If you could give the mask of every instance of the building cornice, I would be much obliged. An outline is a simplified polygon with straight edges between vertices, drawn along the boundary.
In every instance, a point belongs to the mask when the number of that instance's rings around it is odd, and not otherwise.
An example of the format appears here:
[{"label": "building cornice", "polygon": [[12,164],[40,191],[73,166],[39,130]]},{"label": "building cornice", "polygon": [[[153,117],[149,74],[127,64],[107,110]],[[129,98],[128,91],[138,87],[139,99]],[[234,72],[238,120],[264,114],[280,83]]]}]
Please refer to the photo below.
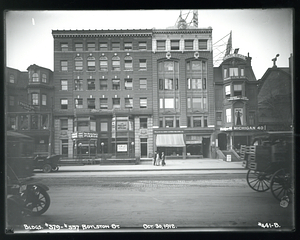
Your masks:
[{"label": "building cornice", "polygon": [[153,34],[201,34],[206,33],[211,34],[212,32],[212,28],[202,28],[200,29],[196,28],[194,29],[155,29],[153,30]]}]

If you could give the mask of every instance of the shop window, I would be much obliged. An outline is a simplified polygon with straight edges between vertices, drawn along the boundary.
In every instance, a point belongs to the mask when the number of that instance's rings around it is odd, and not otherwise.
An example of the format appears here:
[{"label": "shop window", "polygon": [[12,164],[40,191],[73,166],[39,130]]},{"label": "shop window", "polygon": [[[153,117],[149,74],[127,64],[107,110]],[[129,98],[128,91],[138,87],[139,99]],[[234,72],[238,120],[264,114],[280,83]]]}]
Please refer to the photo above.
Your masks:
[{"label": "shop window", "polygon": [[202,127],[201,120],[202,120],[201,117],[197,116],[194,116],[193,119],[193,127]]},{"label": "shop window", "polygon": [[49,115],[47,114],[42,114],[41,117],[41,125],[42,129],[49,129]]},{"label": "shop window", "polygon": [[100,109],[108,109],[108,99],[106,98],[100,98]]},{"label": "shop window", "polygon": [[88,98],[87,101],[88,109],[95,109],[95,98]]},{"label": "shop window", "polygon": [[87,82],[87,90],[95,90],[95,79],[88,79]]},{"label": "shop window", "polygon": [[17,130],[16,119],[16,117],[9,117],[8,120],[8,124],[7,128],[9,128],[6,130]]},{"label": "shop window", "polygon": [[75,90],[80,91],[84,90],[83,89],[83,80],[81,79],[76,79],[74,80],[75,86]]},{"label": "shop window", "polygon": [[171,50],[179,50],[179,40],[171,40]]},{"label": "shop window", "polygon": [[242,96],[242,85],[240,84],[237,84],[233,85],[234,89],[234,94],[233,92],[234,96]]},{"label": "shop window", "polygon": [[29,128],[29,115],[20,115],[20,129],[23,130],[28,130]]},{"label": "shop window", "polygon": [[68,80],[63,80],[59,81],[61,82],[60,86],[60,90],[65,91],[69,90],[68,89]]},{"label": "shop window", "polygon": [[113,51],[117,51],[120,50],[120,42],[112,42],[112,49]]},{"label": "shop window", "polygon": [[147,70],[147,63],[146,59],[140,59],[139,62],[139,70]]},{"label": "shop window", "polygon": [[82,98],[79,98],[75,99],[75,108],[83,108],[83,99]]},{"label": "shop window", "polygon": [[157,50],[165,50],[166,48],[166,41],[164,40],[157,40]]},{"label": "shop window", "polygon": [[107,90],[108,88],[108,86],[107,79],[100,79],[100,90]]},{"label": "shop window", "polygon": [[120,58],[118,56],[114,56],[112,59],[112,70],[115,71],[120,71]]},{"label": "shop window", "polygon": [[124,45],[124,50],[132,50],[132,42],[125,42]]},{"label": "shop window", "polygon": [[102,42],[100,42],[99,45],[99,50],[102,51],[107,51],[108,49],[108,43]]},{"label": "shop window", "polygon": [[143,129],[147,129],[147,120],[149,119],[145,118],[140,118],[140,128]]},{"label": "shop window", "polygon": [[139,50],[147,50],[147,43],[145,42],[139,42],[139,46],[138,44]]},{"label": "shop window", "polygon": [[68,99],[62,99],[60,100],[61,104],[61,109],[68,109]]},{"label": "shop window", "polygon": [[147,88],[147,79],[145,78],[140,78],[139,81],[140,85],[138,86],[140,86],[140,90],[146,90]]},{"label": "shop window", "polygon": [[185,40],[184,43],[185,50],[193,50],[193,40]]},{"label": "shop window", "polygon": [[10,75],[9,80],[10,83],[15,83],[15,79],[14,75]]},{"label": "shop window", "polygon": [[125,108],[133,108],[133,98],[125,98]]},{"label": "shop window", "polygon": [[39,77],[38,73],[33,73],[32,78],[32,82],[39,82]]},{"label": "shop window", "polygon": [[88,57],[87,60],[87,71],[95,71],[95,58],[93,57]]},{"label": "shop window", "polygon": [[113,103],[113,108],[120,108],[120,98],[114,98],[112,99]]},{"label": "shop window", "polygon": [[31,94],[32,98],[32,105],[37,106],[39,105],[39,94],[37,93],[33,93]]},{"label": "shop window", "polygon": [[202,39],[198,41],[198,44],[199,50],[206,50],[207,48],[207,40],[202,40]]},{"label": "shop window", "polygon": [[147,108],[147,98],[140,98],[140,108]]},{"label": "shop window", "polygon": [[108,71],[108,62],[107,57],[103,56],[101,58],[100,56],[99,63],[100,71]]},{"label": "shop window", "polygon": [[87,43],[87,51],[95,51],[96,50],[95,47],[95,43],[89,42],[91,43]]},{"label": "shop window", "polygon": [[68,61],[64,60],[63,59],[60,63],[61,71],[68,71]]},{"label": "shop window", "polygon": [[38,129],[38,124],[39,126],[38,121],[38,115],[31,115],[31,124],[30,128],[34,130]]},{"label": "shop window", "polygon": [[75,71],[82,71],[83,69],[83,58],[81,57],[76,57],[75,60]]},{"label": "shop window", "polygon": [[83,51],[83,43],[75,43],[75,51]]},{"label": "shop window", "polygon": [[231,109],[229,108],[230,109],[226,109],[226,121],[227,123],[231,123],[232,122],[231,117],[232,116],[231,113]]},{"label": "shop window", "polygon": [[65,52],[63,51],[68,51],[68,43],[60,43],[60,44],[61,51]]},{"label": "shop window", "polygon": [[133,69],[132,57],[130,56],[126,56],[124,59],[124,70],[127,71],[132,71]]},{"label": "shop window", "polygon": [[174,109],[174,98],[165,98],[164,101],[164,108],[167,109]]},{"label": "shop window", "polygon": [[42,95],[42,105],[45,106],[47,105],[47,95],[43,94]]},{"label": "shop window", "polygon": [[113,79],[112,82],[112,89],[115,90],[120,90],[120,79]]},{"label": "shop window", "polygon": [[46,74],[42,74],[42,81],[43,83],[47,83],[47,78]]},{"label": "shop window", "polygon": [[165,117],[165,127],[174,127],[174,118],[172,117]]},{"label": "shop window", "polygon": [[62,156],[67,157],[68,155],[68,139],[65,139],[61,140],[61,146],[62,152]]}]

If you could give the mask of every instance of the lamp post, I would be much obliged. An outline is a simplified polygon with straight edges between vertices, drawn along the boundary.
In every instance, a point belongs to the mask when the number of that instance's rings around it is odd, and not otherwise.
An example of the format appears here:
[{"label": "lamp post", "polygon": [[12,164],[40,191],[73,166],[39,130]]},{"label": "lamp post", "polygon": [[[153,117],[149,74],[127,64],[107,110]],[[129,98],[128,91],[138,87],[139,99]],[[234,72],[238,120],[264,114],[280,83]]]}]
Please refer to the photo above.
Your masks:
[{"label": "lamp post", "polygon": [[102,156],[102,160],[103,160],[104,146],[104,142],[101,142]]},{"label": "lamp post", "polygon": [[136,143],[132,142],[131,141],[132,149],[132,157],[134,157],[134,144]]},{"label": "lamp post", "polygon": [[82,152],[81,151],[82,143],[81,142],[77,145],[79,146],[80,155],[80,159],[82,162]]}]

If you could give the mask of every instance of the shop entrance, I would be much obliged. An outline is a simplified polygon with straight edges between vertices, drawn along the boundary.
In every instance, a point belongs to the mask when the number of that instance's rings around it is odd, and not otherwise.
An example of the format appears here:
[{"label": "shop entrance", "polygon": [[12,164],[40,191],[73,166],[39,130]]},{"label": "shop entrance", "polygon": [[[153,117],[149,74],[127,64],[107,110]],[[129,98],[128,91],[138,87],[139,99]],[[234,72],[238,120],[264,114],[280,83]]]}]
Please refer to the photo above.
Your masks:
[{"label": "shop entrance", "polygon": [[227,150],[227,137],[226,133],[219,133],[218,136],[218,146],[220,150]]},{"label": "shop entrance", "polygon": [[202,142],[203,152],[203,156],[204,158],[208,158],[210,154],[209,155],[210,150],[209,152],[210,146],[210,138],[206,138],[204,137]]}]

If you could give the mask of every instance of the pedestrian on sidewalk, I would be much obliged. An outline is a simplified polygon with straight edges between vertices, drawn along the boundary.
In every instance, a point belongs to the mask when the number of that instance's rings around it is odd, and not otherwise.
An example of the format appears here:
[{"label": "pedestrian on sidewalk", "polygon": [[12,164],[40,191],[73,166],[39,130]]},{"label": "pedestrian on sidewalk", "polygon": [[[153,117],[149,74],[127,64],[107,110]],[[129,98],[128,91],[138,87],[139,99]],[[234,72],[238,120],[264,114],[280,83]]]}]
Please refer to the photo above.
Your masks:
[{"label": "pedestrian on sidewalk", "polygon": [[160,155],[161,154],[157,153],[156,160],[156,166],[160,166]]},{"label": "pedestrian on sidewalk", "polygon": [[154,167],[156,164],[157,155],[158,155],[156,151],[154,152],[153,163]]},{"label": "pedestrian on sidewalk", "polygon": [[166,165],[165,160],[165,156],[163,151],[161,155],[162,166],[165,166]]}]

